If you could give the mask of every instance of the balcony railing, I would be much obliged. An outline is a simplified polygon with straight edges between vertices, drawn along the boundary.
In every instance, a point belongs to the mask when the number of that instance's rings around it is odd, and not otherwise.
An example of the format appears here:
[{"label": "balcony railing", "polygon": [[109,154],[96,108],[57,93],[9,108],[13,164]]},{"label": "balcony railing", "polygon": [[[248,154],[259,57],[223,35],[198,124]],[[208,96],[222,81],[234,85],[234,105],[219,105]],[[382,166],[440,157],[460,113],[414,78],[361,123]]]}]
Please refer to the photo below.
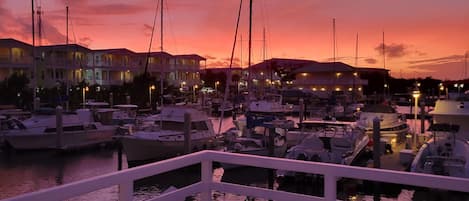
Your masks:
[{"label": "balcony railing", "polygon": [[[211,190],[223,192],[276,200],[337,200],[337,182],[341,177],[400,184],[465,192],[469,192],[469,179],[414,173],[368,168],[295,160],[229,153],[213,151],[203,151],[121,171],[55,187],[34,192],[7,199],[13,201],[27,201],[31,200],[42,201],[64,200],[115,185],[119,185],[119,201],[129,201],[133,199],[133,182],[138,179],[155,175],[195,164],[201,164],[201,181],[180,189],[163,194],[150,200],[184,200],[185,197],[200,193],[202,200],[210,200]],[[324,197],[319,197],[288,192],[228,183],[224,182],[214,182],[212,178],[212,165],[215,161],[226,163],[301,172],[324,175]]]}]

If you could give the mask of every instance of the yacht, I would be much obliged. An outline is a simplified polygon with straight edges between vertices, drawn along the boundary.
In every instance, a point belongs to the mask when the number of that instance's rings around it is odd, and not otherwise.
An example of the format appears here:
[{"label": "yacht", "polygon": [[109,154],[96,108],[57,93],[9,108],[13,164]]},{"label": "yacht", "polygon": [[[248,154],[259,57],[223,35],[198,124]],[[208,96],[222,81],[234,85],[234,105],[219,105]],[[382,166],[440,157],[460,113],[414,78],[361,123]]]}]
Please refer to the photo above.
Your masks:
[{"label": "yacht", "polygon": [[92,121],[91,112],[86,109],[81,109],[75,114],[63,114],[62,119],[62,125],[63,132],[60,136],[57,134],[56,121],[56,115],[36,115],[23,121],[14,118],[4,119],[1,123],[1,132],[6,145],[18,150],[29,150],[52,149],[71,149],[98,144],[111,142],[116,130],[116,126],[110,126],[102,125],[101,123]]},{"label": "yacht", "polygon": [[439,100],[436,102],[434,110],[430,113],[433,117],[434,122],[429,129],[432,133],[430,140],[422,145],[413,161],[411,165],[411,171],[425,173],[440,175],[459,177],[469,178],[469,127],[467,123],[469,119],[469,101],[462,99],[457,100]]},{"label": "yacht", "polygon": [[372,105],[368,105],[361,109],[359,113],[359,118],[357,122],[357,126],[365,130],[367,134],[371,135],[373,132],[373,120],[377,117],[381,119],[380,126],[380,133],[381,137],[389,139],[395,139],[401,142],[405,140],[405,136],[409,131],[409,126],[405,121],[402,115],[398,113],[392,106],[383,104],[376,104]]},{"label": "yacht", "polygon": [[[369,142],[369,137],[363,130],[359,128],[352,122],[338,122],[317,120],[319,121],[308,121],[301,123],[301,130],[291,131],[287,131],[287,139],[295,139],[301,142],[300,143],[288,149],[285,158],[292,159],[320,162],[339,164],[351,165],[366,148]],[[278,171],[278,176],[291,176],[292,173],[281,170]]]},{"label": "yacht", "polygon": [[184,116],[187,112],[191,117],[191,132],[190,151],[196,151],[216,147],[217,141],[211,120],[208,117],[205,112],[186,106],[169,106],[162,108],[161,113],[150,118],[154,119],[152,124],[143,127],[129,135],[124,136],[120,136],[129,166],[132,166],[149,162],[173,157],[184,154],[187,150],[184,146],[185,140],[184,128],[185,124]]}]

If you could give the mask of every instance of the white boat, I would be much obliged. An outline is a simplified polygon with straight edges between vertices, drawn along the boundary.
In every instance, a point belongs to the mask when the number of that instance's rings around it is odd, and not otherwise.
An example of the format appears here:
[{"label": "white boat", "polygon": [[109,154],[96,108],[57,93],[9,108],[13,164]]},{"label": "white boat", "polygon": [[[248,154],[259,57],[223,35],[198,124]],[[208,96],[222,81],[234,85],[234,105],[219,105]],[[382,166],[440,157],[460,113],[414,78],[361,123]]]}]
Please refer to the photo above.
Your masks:
[{"label": "white boat", "polygon": [[431,127],[440,127],[437,129],[433,129],[435,136],[423,145],[419,150],[411,165],[411,171],[414,172],[424,173],[440,175],[469,178],[469,144],[467,139],[462,139],[457,137],[457,132],[460,126],[445,124],[435,124]]},{"label": "white boat", "polygon": [[[236,129],[229,129],[225,134],[225,139],[226,143],[225,144],[227,151],[232,152],[246,154],[258,155],[263,156],[268,156],[269,154],[268,146],[269,138],[269,134],[266,135],[262,134],[252,134],[248,137],[242,135],[240,131]],[[273,156],[278,157],[283,157],[287,148],[285,138],[284,136],[277,134],[274,138],[274,151]]]},{"label": "white boat", "polygon": [[469,101],[444,100],[437,100],[434,110],[430,113],[433,117],[434,123],[429,129],[433,134],[432,138],[420,148],[411,165],[411,171],[425,173],[450,176],[469,178],[469,132],[467,123],[469,119]]},{"label": "white boat", "polygon": [[50,115],[44,116],[42,115],[34,116],[26,120],[22,121],[15,119],[7,119],[2,121],[2,135],[6,144],[17,150],[59,149],[71,149],[98,144],[111,142],[116,130],[116,126],[106,126],[91,120],[91,112],[85,109],[78,111],[78,114],[63,114],[63,132],[61,136],[61,140],[59,143],[56,125],[56,115]]},{"label": "white boat", "polygon": [[191,137],[190,146],[191,151],[196,151],[211,148],[217,146],[217,141],[212,123],[209,119],[205,112],[186,106],[168,106],[163,108],[160,114],[156,116],[153,124],[145,127],[127,136],[122,136],[121,140],[126,154],[127,160],[130,166],[168,158],[184,154],[186,150],[184,146],[185,141],[184,128],[184,114],[187,113],[191,115]]},{"label": "white boat", "polygon": [[293,105],[286,105],[282,104],[282,96],[277,94],[267,94],[260,100],[251,101],[248,107],[248,111],[252,113],[271,114],[284,114],[289,113],[293,111]]},{"label": "white boat", "polygon": [[307,137],[311,135],[322,136],[351,136],[350,134],[358,135],[361,136],[364,130],[356,125],[358,124],[354,122],[341,121],[329,120],[306,120],[298,124],[298,128],[289,129],[286,134],[287,142],[288,145],[291,146],[299,144]]},{"label": "white boat", "polygon": [[429,114],[433,116],[433,120],[435,124],[445,124],[458,125],[459,129],[456,134],[458,138],[465,139],[469,139],[469,101],[465,100],[437,100],[434,109]]},{"label": "white boat", "polygon": [[[301,143],[290,148],[286,153],[285,158],[292,159],[339,164],[351,165],[359,155],[367,146],[369,142],[369,137],[363,130],[358,128],[351,122],[338,122],[316,121],[312,121],[308,122],[304,122],[304,127],[302,131],[287,132],[287,137],[301,139],[302,137]],[[278,176],[291,176],[293,173],[281,170],[280,170],[277,172]]]},{"label": "white boat", "polygon": [[395,138],[399,141],[405,141],[405,135],[409,131],[409,127],[407,123],[403,119],[401,114],[397,113],[395,109],[389,105],[379,104],[374,105],[368,105],[361,109],[359,113],[359,118],[357,122],[357,126],[365,130],[367,134],[371,135],[373,132],[373,120],[377,117],[381,119],[380,126],[380,133],[381,137],[390,139]]}]

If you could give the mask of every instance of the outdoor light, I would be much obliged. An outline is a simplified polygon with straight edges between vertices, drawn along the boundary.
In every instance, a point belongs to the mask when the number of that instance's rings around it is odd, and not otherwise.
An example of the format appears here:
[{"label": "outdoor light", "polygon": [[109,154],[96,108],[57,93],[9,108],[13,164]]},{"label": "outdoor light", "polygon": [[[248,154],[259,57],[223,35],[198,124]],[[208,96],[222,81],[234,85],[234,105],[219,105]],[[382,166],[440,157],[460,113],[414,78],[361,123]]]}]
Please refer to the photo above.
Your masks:
[{"label": "outdoor light", "polygon": [[149,86],[149,98],[150,108],[152,105],[152,90],[155,90],[156,89],[155,84],[154,86],[153,84]]},{"label": "outdoor light", "polygon": [[412,93],[413,98],[415,99],[414,114],[414,146],[417,146],[417,137],[416,135],[417,131],[416,127],[417,129],[417,120],[418,104],[418,99],[420,96],[420,91],[418,90],[414,90]]},{"label": "outdoor light", "polygon": [[348,91],[352,91],[353,89],[352,88],[348,88]]},{"label": "outdoor light", "polygon": [[340,77],[341,75],[341,73],[339,72],[335,74],[337,75],[335,76]]},{"label": "outdoor light", "polygon": [[302,73],[302,76],[306,77],[307,75],[307,73]]},{"label": "outdoor light", "polygon": [[359,75],[357,74],[359,73],[355,72],[353,74],[355,77]]},{"label": "outdoor light", "polygon": [[316,88],[312,88],[313,91],[317,91],[317,89]]},{"label": "outdoor light", "polygon": [[338,87],[334,90],[338,91],[342,90]]}]

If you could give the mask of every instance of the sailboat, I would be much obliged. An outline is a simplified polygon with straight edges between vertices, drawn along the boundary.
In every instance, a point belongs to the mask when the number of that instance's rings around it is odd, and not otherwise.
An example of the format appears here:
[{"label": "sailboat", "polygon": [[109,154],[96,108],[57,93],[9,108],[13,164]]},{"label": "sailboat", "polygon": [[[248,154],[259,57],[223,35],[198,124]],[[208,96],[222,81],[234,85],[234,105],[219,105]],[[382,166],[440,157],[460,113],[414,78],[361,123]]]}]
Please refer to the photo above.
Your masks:
[{"label": "sailboat", "polygon": [[[165,159],[184,154],[191,151],[196,151],[215,147],[217,144],[217,140],[215,137],[215,132],[211,121],[206,113],[197,109],[186,106],[172,106],[166,105],[163,107],[163,100],[161,100],[161,110],[160,114],[151,116],[142,121],[151,122],[142,127],[137,131],[133,132],[129,135],[121,136],[121,140],[128,164],[130,167],[158,160]],[[187,131],[185,126],[188,122],[185,118],[185,114],[190,114],[190,123],[189,128],[190,143],[186,144]],[[163,70],[161,70],[160,77],[161,85],[160,89],[162,99],[163,89]],[[163,16],[163,0],[161,2],[161,16]],[[161,33],[161,51],[163,51],[162,37]],[[163,24],[163,17],[161,17],[161,24]]]},{"label": "sailboat", "polygon": [[[225,139],[226,151],[245,154],[249,154],[269,156],[283,157],[287,147],[286,141],[283,135],[278,133],[285,133],[285,129],[284,126],[288,125],[293,126],[294,123],[286,124],[286,121],[275,121],[285,114],[286,110],[281,103],[282,100],[280,95],[273,95],[269,96],[265,95],[267,99],[248,101],[249,102],[245,118],[239,119],[233,122],[238,126],[229,130],[224,134]],[[224,99],[225,103],[228,95],[229,86],[231,79],[231,71],[229,71],[229,75],[227,81]],[[236,43],[237,29],[236,30],[231,58],[230,69],[232,64],[233,56]],[[231,168],[234,166],[230,164],[221,164],[225,168]],[[250,19],[250,25],[249,44],[251,44],[251,16]],[[242,1],[241,0],[238,16],[238,25],[239,21]],[[252,87],[249,87],[249,95],[252,95]],[[251,129],[258,130],[253,132],[248,131],[247,134],[245,131]],[[250,50],[249,52],[249,68],[250,66]],[[252,10],[252,0],[249,8]]]}]

